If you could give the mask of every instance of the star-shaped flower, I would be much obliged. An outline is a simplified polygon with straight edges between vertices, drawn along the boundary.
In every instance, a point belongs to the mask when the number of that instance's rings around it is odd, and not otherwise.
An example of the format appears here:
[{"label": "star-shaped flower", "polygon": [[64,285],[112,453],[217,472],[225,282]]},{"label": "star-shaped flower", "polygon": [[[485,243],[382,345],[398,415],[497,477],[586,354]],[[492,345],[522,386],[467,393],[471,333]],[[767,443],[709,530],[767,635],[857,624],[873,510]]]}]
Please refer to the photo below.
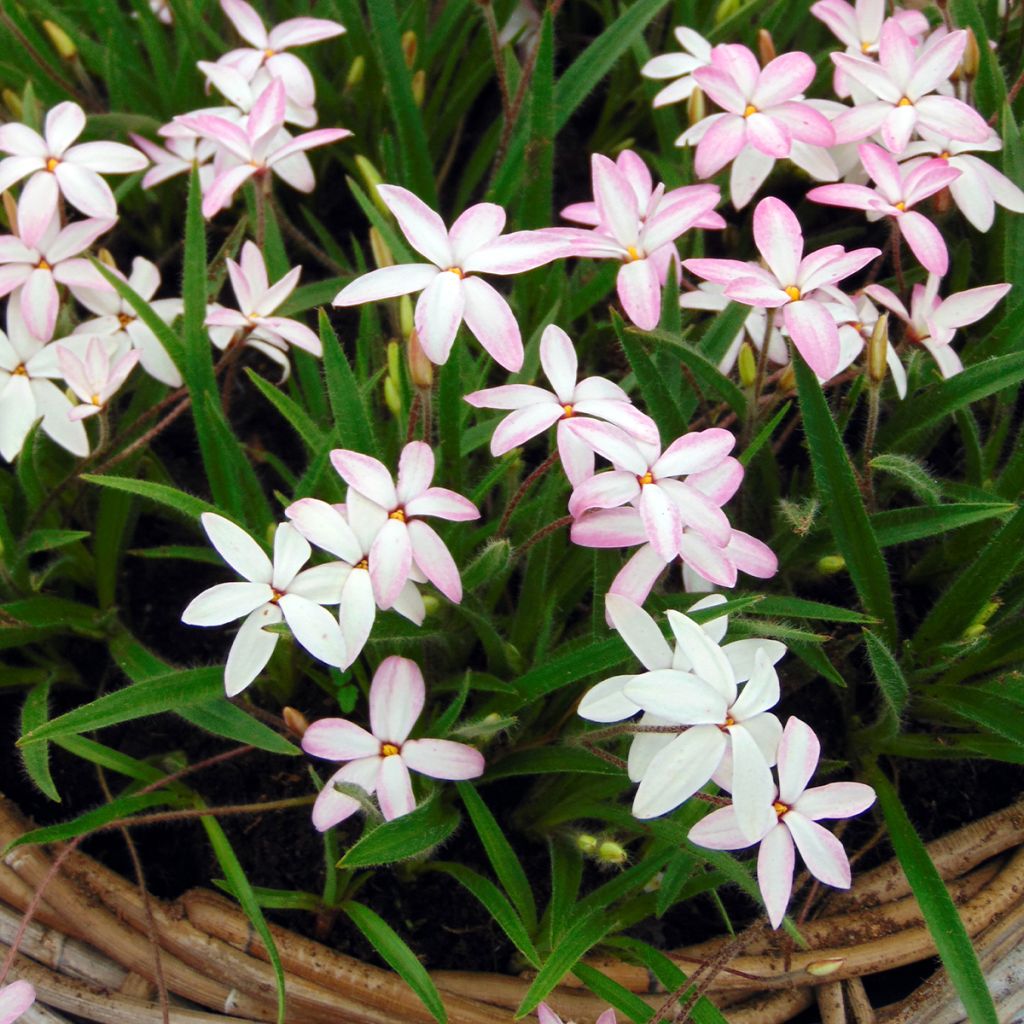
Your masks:
[{"label": "star-shaped flower", "polygon": [[56,345],[58,359],[63,378],[83,403],[70,410],[69,416],[73,419],[80,420],[102,412],[113,395],[117,392],[139,360],[139,353],[133,349],[111,360],[108,344],[97,337],[91,337],[82,359],[62,343]]}]

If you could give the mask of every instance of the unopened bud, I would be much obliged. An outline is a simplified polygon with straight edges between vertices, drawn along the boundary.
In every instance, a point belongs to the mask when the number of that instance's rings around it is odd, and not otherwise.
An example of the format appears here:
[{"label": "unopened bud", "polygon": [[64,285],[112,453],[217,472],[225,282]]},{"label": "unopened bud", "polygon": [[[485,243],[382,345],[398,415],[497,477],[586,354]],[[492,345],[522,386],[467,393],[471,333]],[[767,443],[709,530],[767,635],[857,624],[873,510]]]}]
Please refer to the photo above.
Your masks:
[{"label": "unopened bud", "polygon": [[760,28],[757,34],[757,42],[759,58],[761,66],[763,67],[770,63],[777,55],[773,39],[770,32],[764,28]]},{"label": "unopened bud", "polygon": [[108,267],[116,268],[116,264],[113,256],[109,250],[104,247],[98,250],[97,255],[97,259]]},{"label": "unopened bud", "polygon": [[426,616],[435,615],[441,608],[441,604],[438,598],[432,594],[423,594],[422,601]]},{"label": "unopened bud", "polygon": [[2,197],[4,210],[6,215],[7,221],[13,235],[19,235],[17,216],[17,203],[10,191],[4,191]]},{"label": "unopened bud", "polygon": [[807,973],[815,977],[822,977],[830,975],[836,972],[846,961],[846,957],[836,957],[810,962],[805,969]]},{"label": "unopened bud", "polygon": [[401,415],[401,399],[394,378],[388,376],[384,381],[383,390],[385,403],[393,415],[397,417]]},{"label": "unopened bud", "polygon": [[389,341],[386,348],[386,357],[389,376],[396,381],[400,379],[400,354],[398,342],[394,341]]},{"label": "unopened bud", "polygon": [[744,340],[739,351],[738,366],[740,381],[744,387],[749,388],[754,386],[757,373],[757,361],[752,346]]},{"label": "unopened bud", "polygon": [[987,626],[981,623],[973,624],[963,631],[962,638],[965,640],[972,640],[976,639],[982,635],[987,631]]},{"label": "unopened bud", "polygon": [[344,87],[346,91],[354,88],[359,85],[365,74],[366,61],[363,55],[357,55],[350,66],[346,79]]},{"label": "unopened bud", "polygon": [[576,836],[576,845],[578,850],[584,854],[589,856],[594,854],[598,847],[598,840],[595,836],[585,833],[581,833]]},{"label": "unopened bud", "polygon": [[409,374],[413,383],[417,388],[429,391],[433,384],[433,364],[427,356],[420,342],[415,327],[407,334],[407,355]]},{"label": "unopened bud", "polygon": [[413,74],[411,84],[411,89],[415,105],[422,108],[425,98],[426,82],[425,70],[419,69]]},{"label": "unopened bud", "polygon": [[978,41],[972,28],[966,27],[966,34],[967,39],[960,64],[960,69],[963,76],[968,79],[976,78],[980,64],[980,51]]},{"label": "unopened bud", "polygon": [[59,55],[66,60],[72,60],[77,54],[77,47],[69,35],[57,24],[48,20],[42,20],[42,26]]},{"label": "unopened bud", "polygon": [[877,386],[884,382],[887,372],[887,355],[889,343],[888,322],[888,313],[880,315],[873,328],[872,333],[867,345],[867,369],[869,379],[873,385]]},{"label": "unopened bud", "polygon": [[823,575],[833,575],[843,571],[846,567],[845,559],[840,555],[829,555],[821,558],[817,564],[818,571]]},{"label": "unopened bud", "polygon": [[942,216],[949,212],[952,208],[953,204],[953,199],[949,187],[944,187],[932,197],[932,206],[935,212],[936,216]]},{"label": "unopened bud", "polygon": [[413,332],[415,328],[413,306],[411,298],[407,295],[399,296],[399,325],[402,336],[408,338]]},{"label": "unopened bud", "polygon": [[418,48],[418,42],[416,34],[413,30],[408,30],[401,36],[401,46],[406,66],[411,70],[415,65]]},{"label": "unopened bud", "polygon": [[491,582],[508,567],[511,556],[511,544],[506,538],[491,540],[465,569],[462,575],[464,590],[471,590],[478,586]]},{"label": "unopened bud", "polygon": [[392,266],[394,262],[393,256],[388,246],[383,237],[376,227],[371,227],[369,232],[371,251],[375,263],[378,268],[382,268]]},{"label": "unopened bud", "polygon": [[687,115],[689,124],[693,125],[704,119],[706,110],[705,97],[703,92],[699,87],[695,87],[689,97],[687,104]]},{"label": "unopened bud", "polygon": [[378,193],[377,186],[383,183],[383,178],[372,162],[362,155],[358,153],[355,157],[355,163],[366,186],[367,192],[374,203],[383,213],[388,214],[389,210]]},{"label": "unopened bud", "polygon": [[23,104],[20,96],[12,90],[5,87],[2,91],[2,96],[4,104],[13,116],[15,120],[22,121],[23,113]]},{"label": "unopened bud", "polygon": [[785,393],[791,392],[795,389],[796,383],[795,371],[792,364],[788,364],[783,371],[780,376],[777,383],[777,387],[780,392]]},{"label": "unopened bud", "polygon": [[965,631],[963,635],[965,639],[973,639],[985,631],[987,623],[999,609],[1003,603],[998,600],[994,600],[987,603],[975,617]]},{"label": "unopened bud", "polygon": [[738,12],[742,4],[742,0],[721,0],[715,11],[714,18],[715,26],[719,25]]},{"label": "unopened bud", "polygon": [[304,735],[309,726],[309,722],[304,714],[293,707],[285,706],[282,711],[282,716],[286,725],[291,732],[300,738]]},{"label": "unopened bud", "polygon": [[628,856],[627,852],[623,846],[614,840],[605,840],[600,843],[597,852],[597,859],[604,863],[618,866],[624,864],[628,860]]}]

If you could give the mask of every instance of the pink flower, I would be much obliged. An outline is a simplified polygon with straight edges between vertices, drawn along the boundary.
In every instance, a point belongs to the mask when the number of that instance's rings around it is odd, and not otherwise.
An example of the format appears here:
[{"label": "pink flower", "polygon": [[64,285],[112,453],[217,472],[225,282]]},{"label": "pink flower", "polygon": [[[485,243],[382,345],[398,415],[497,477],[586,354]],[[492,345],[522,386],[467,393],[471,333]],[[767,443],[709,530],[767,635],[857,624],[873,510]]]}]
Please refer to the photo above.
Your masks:
[{"label": "pink flower", "polygon": [[328,780],[313,806],[313,825],[322,832],[352,816],[361,806],[357,799],[334,788],[337,782],[358,787],[370,795],[376,794],[386,821],[412,812],[416,806],[409,769],[436,779],[462,780],[480,777],[485,767],[483,756],[473,746],[442,739],[407,739],[425,704],[425,687],[422,674],[416,662],[392,655],[383,661],[375,673],[369,692],[370,732],[345,719],[329,718],[312,723],[303,735],[302,748],[313,756],[347,763]]},{"label": "pink flower", "polygon": [[248,80],[252,80],[260,69],[265,67],[271,76],[282,81],[290,98],[301,107],[312,107],[315,102],[315,85],[309,70],[301,60],[286,50],[335,37],[347,31],[340,23],[320,18],[302,17],[287,20],[271,29],[269,33],[255,9],[244,0],[221,0],[222,8],[241,36],[251,47],[232,50],[221,58],[222,62],[240,71]]},{"label": "pink flower", "polygon": [[872,101],[860,104],[834,120],[835,142],[842,143],[860,140],[880,130],[886,147],[894,154],[901,154],[918,126],[964,141],[982,142],[989,136],[989,127],[975,110],[954,97],[934,94],[950,77],[960,60],[967,42],[966,31],[959,30],[930,37],[915,54],[914,42],[897,20],[888,19],[881,30],[877,63],[867,57],[841,53],[830,54],[835,65],[877,98]]},{"label": "pink flower", "polygon": [[917,284],[913,286],[910,312],[890,289],[877,285],[869,286],[865,291],[870,297],[886,308],[905,324],[905,339],[912,344],[918,344],[926,348],[936,361],[943,376],[948,378],[962,371],[962,363],[950,344],[957,329],[980,320],[989,313],[1011,288],[1010,284],[996,284],[972,289],[951,295],[943,300],[938,297],[939,277],[930,274],[926,285]]},{"label": "pink flower", "polygon": [[478,274],[508,275],[523,273],[570,254],[569,244],[551,231],[521,231],[502,236],[506,218],[503,208],[491,203],[476,204],[462,213],[448,231],[439,216],[411,192],[398,186],[380,185],[376,188],[412,247],[430,262],[383,267],[360,277],[343,288],[332,302],[337,306],[350,306],[421,291],[413,319],[422,348],[433,364],[445,364],[463,319],[485,350],[505,369],[515,373],[522,367],[523,349],[519,326],[506,300]]},{"label": "pink flower", "polygon": [[10,235],[0,237],[0,298],[18,288],[22,315],[28,328],[35,337],[48,338],[52,336],[60,304],[57,283],[114,291],[98,275],[90,263],[78,256],[114,225],[114,220],[86,219],[60,228],[56,219],[51,221],[36,245],[28,245],[20,236]]},{"label": "pink flower", "polygon": [[834,375],[840,359],[840,342],[836,323],[824,305],[806,296],[821,285],[833,284],[858,271],[881,253],[877,248],[862,248],[848,252],[840,245],[829,246],[803,257],[804,241],[798,220],[786,204],[772,196],[758,203],[754,216],[754,239],[768,269],[737,261],[721,259],[693,259],[684,261],[684,266],[699,276],[725,286],[725,294],[731,299],[753,306],[781,309],[784,326],[803,357],[820,378],[827,379]]},{"label": "pink flower", "polygon": [[12,1024],[34,1004],[36,996],[35,989],[28,981],[18,980],[0,989],[0,1024]]},{"label": "pink flower", "polygon": [[[232,166],[220,171],[204,195],[203,213],[208,219],[231,203],[236,191],[253,176],[265,178],[283,162],[309,149],[338,141],[351,135],[350,131],[343,129],[321,129],[304,133],[292,139],[283,130],[286,111],[286,93],[280,79],[274,79],[256,101],[241,127],[218,115],[201,113],[180,116],[176,120],[199,135],[209,139],[228,152],[237,162]],[[290,175],[289,183],[303,191],[312,191],[312,177],[305,181]]]},{"label": "pink flower", "polygon": [[727,165],[748,145],[775,159],[789,156],[794,140],[817,146],[830,147],[835,141],[834,131],[827,118],[799,98],[815,76],[814,61],[803,52],[783,54],[761,69],[754,54],[744,45],[728,44],[713,48],[711,66],[695,69],[693,76],[699,86],[724,112],[706,119],[708,126],[696,148],[695,171],[700,178],[710,177]]},{"label": "pink flower", "polygon": [[117,218],[117,206],[113,193],[98,173],[129,173],[146,167],[146,157],[131,146],[112,142],[93,142],[71,145],[85,127],[85,113],[76,103],[64,102],[51,109],[46,118],[43,136],[19,122],[0,126],[0,150],[13,154],[0,162],[0,193],[27,176],[18,203],[18,221],[20,237],[31,248],[38,244],[57,213],[59,196],[88,217],[112,221]]},{"label": "pink flower", "polygon": [[290,344],[318,357],[322,356],[322,345],[319,337],[306,326],[293,319],[273,315],[274,311],[283,304],[296,287],[303,268],[294,267],[274,284],[270,284],[264,259],[258,247],[251,241],[245,241],[239,262],[226,259],[228,272],[240,311],[216,305],[208,314],[204,322],[213,329],[210,333],[214,345],[223,350],[233,341],[254,347],[282,366],[286,377],[290,369],[286,354]]},{"label": "pink flower", "polygon": [[651,419],[634,407],[625,391],[612,382],[600,377],[589,377],[577,384],[577,357],[571,341],[562,329],[552,324],[542,334],[540,350],[541,364],[555,391],[529,385],[509,385],[477,391],[464,397],[473,407],[515,410],[498,427],[492,437],[490,449],[493,455],[499,456],[538,435],[557,421],[557,443],[562,465],[571,484],[576,485],[592,475],[594,470],[593,450],[578,435],[576,427],[589,416],[616,424],[636,439],[651,444],[658,444],[658,429]]},{"label": "pink flower", "polygon": [[[791,895],[796,848],[813,876],[825,884],[844,889],[849,888],[851,881],[849,861],[839,840],[816,822],[822,819],[846,818],[861,813],[875,801],[874,789],[864,784],[847,782],[806,789],[819,760],[820,744],[812,728],[792,716],[787,723],[778,750],[778,788],[767,804],[771,823],[760,839],[758,862],[758,881],[772,927],[779,928]],[[751,839],[740,829],[736,808],[732,806],[711,812],[689,831],[691,842],[716,850],[742,849],[751,845]]]},{"label": "pink flower", "polygon": [[[378,607],[385,609],[376,592],[374,575],[369,566],[374,541],[389,519],[385,510],[349,487],[346,505],[332,505],[315,498],[300,499],[286,508],[285,514],[298,531],[313,544],[343,560],[338,569],[341,586],[339,620],[347,650],[346,668],[356,660],[370,635]],[[427,579],[413,564],[408,580],[389,607],[417,625],[422,625],[426,609],[415,583],[424,583]]]},{"label": "pink flower", "polygon": [[927,160],[912,167],[898,164],[893,156],[880,147],[872,144],[862,144],[858,151],[863,166],[875,183],[874,189],[863,185],[840,183],[816,187],[808,192],[807,198],[815,202],[867,211],[869,218],[887,216],[894,218],[902,235],[917,258],[928,271],[943,276],[948,268],[948,252],[941,233],[929,219],[911,208],[948,185],[961,174],[946,161],[939,159]]},{"label": "pink flower", "polygon": [[629,319],[643,330],[652,330],[658,325],[661,309],[661,281],[669,263],[677,256],[674,243],[678,237],[695,226],[724,228],[724,220],[712,211],[720,198],[717,186],[688,186],[665,192],[663,184],[654,188],[649,169],[635,153],[624,151],[615,162],[595,153],[591,160],[594,203],[575,204],[563,210],[563,217],[597,225],[594,230],[555,229],[572,242],[574,256],[615,259],[623,263],[617,277],[618,296]]},{"label": "pink flower", "polygon": [[480,513],[472,502],[448,489],[430,486],[436,464],[430,445],[415,440],[405,446],[400,456],[397,487],[386,467],[377,459],[354,451],[339,449],[331,451],[331,462],[346,484],[383,510],[388,517],[369,549],[369,569],[378,605],[382,608],[392,607],[416,568],[451,601],[458,603],[462,595],[461,579],[453,558],[442,540],[421,517],[425,516],[460,522],[479,518]]},{"label": "pink flower", "polygon": [[[538,1024],[565,1024],[559,1016],[545,1002],[541,1002],[537,1008]],[[596,1020],[594,1024],[616,1024],[616,1016],[613,1008],[609,1008],[601,1013]]]},{"label": "pink flower", "polygon": [[1016,213],[1024,213],[1024,191],[997,169],[972,153],[999,151],[1003,143],[995,131],[982,143],[961,142],[923,130],[923,140],[911,142],[904,153],[907,167],[915,166],[929,155],[941,158],[961,174],[949,183],[950,193],[955,203],[968,221],[979,231],[987,232],[993,224],[996,204]]},{"label": "pink flower", "polygon": [[641,70],[643,77],[655,79],[675,79],[654,97],[653,104],[655,108],[687,100],[697,85],[692,72],[711,63],[711,44],[691,28],[680,26],[674,29],[675,37],[685,52],[660,55],[648,60]]},{"label": "pink flower", "polygon": [[[227,58],[223,56],[218,62],[198,61],[197,65],[207,79],[208,84],[217,88],[229,102],[243,114],[248,114],[258,99],[275,78],[262,67],[251,80],[235,67],[225,62]],[[286,93],[285,122],[305,127],[312,127],[318,119],[314,108],[299,106]]]},{"label": "pink flower", "polygon": [[111,397],[117,392],[139,360],[139,351],[131,350],[112,361],[107,345],[97,337],[91,337],[82,360],[67,345],[57,344],[57,355],[63,378],[83,403],[69,411],[70,418],[80,420],[99,413],[104,410]]},{"label": "pink flower", "polygon": [[312,554],[309,544],[290,523],[278,524],[274,537],[274,557],[272,562],[257,542],[238,526],[218,514],[204,513],[200,520],[214,548],[244,581],[218,584],[198,594],[181,615],[185,624],[210,627],[245,618],[228,653],[224,679],[227,696],[232,697],[245,690],[267,665],[281,637],[263,628],[285,621],[298,643],[319,660],[336,667],[346,663],[345,645],[339,625],[323,605],[336,603],[339,599],[341,576],[338,565],[329,563],[300,571]]}]

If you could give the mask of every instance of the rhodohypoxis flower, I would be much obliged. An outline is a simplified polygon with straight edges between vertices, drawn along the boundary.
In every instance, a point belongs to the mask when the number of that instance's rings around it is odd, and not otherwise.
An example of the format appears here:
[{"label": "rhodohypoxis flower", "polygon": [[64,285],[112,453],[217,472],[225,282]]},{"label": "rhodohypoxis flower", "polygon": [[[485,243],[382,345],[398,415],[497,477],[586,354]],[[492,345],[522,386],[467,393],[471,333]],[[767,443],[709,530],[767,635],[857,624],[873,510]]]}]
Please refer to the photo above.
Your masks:
[{"label": "rhodohypoxis flower", "polygon": [[11,123],[0,126],[0,150],[12,154],[0,162],[0,193],[27,176],[18,203],[19,236],[30,248],[37,245],[57,213],[59,196],[88,217],[113,221],[117,215],[116,199],[100,173],[129,173],[146,167],[146,157],[133,147],[113,142],[94,142],[72,145],[85,126],[85,113],[74,102],[62,102],[47,113],[42,136],[24,124]]},{"label": "rhodohypoxis flower", "polygon": [[461,602],[462,588],[458,568],[443,541],[421,517],[426,516],[455,521],[478,519],[480,514],[473,502],[449,489],[430,486],[435,466],[434,455],[429,445],[415,440],[405,445],[400,456],[397,485],[384,465],[377,459],[352,450],[336,449],[331,452],[331,462],[347,485],[381,508],[388,517],[371,545],[368,558],[378,606],[390,609],[404,588],[415,567],[452,602]]},{"label": "rhodohypoxis flower", "polygon": [[948,268],[948,252],[941,233],[931,221],[912,207],[947,186],[959,176],[960,172],[943,159],[930,159],[912,166],[898,164],[893,156],[881,147],[871,144],[862,144],[858,150],[862,165],[875,183],[874,189],[864,185],[842,183],[823,185],[810,190],[806,198],[819,203],[863,210],[871,217],[891,216],[914,255],[929,272],[943,276]]},{"label": "rhodohypoxis flower", "polygon": [[691,28],[679,26],[673,30],[677,40],[685,52],[659,55],[647,61],[641,70],[642,76],[654,79],[676,79],[656,93],[653,102],[655,108],[687,100],[697,86],[692,72],[711,63],[711,44]]},{"label": "rhodohypoxis flower", "polygon": [[947,378],[961,372],[963,366],[951,343],[957,329],[980,320],[989,313],[1011,288],[1011,284],[997,284],[971,289],[940,299],[938,295],[939,277],[930,274],[926,285],[914,284],[909,312],[897,296],[884,286],[872,285],[865,290],[868,295],[891,312],[906,325],[905,339],[911,343],[921,345],[933,356],[943,376]]},{"label": "rhodohypoxis flower", "polygon": [[[158,380],[175,388],[182,384],[181,374],[151,328],[141,320],[128,302],[112,289],[103,290],[106,283],[95,273],[94,286],[73,286],[72,291],[78,301],[95,315],[94,319],[84,321],[75,328],[74,334],[107,337],[116,340],[121,347],[130,347],[138,351],[141,368]],[[142,257],[135,257],[132,262],[132,271],[127,279],[115,268],[110,269],[145,300],[164,323],[169,324],[184,311],[181,298],[152,299],[161,282],[160,273],[155,264]]]},{"label": "rhodohypoxis flower", "polygon": [[[812,14],[826,24],[833,33],[847,48],[847,53],[862,55],[875,55],[878,51],[879,40],[887,12],[885,0],[856,0],[852,6],[844,0],[818,0],[810,9]],[[891,16],[912,39],[921,36],[930,30],[928,20],[921,11],[896,9]],[[838,65],[834,74],[834,89],[837,95],[844,98],[850,95],[850,84]]]},{"label": "rhodohypoxis flower", "polygon": [[[235,124],[221,116],[205,113],[181,116],[177,120],[201,136],[210,139],[230,154],[237,162],[218,173],[204,194],[202,210],[205,217],[212,217],[231,202],[236,191],[253,176],[264,179],[273,171],[281,172],[281,163],[309,149],[338,141],[353,134],[345,129],[319,129],[291,138],[283,130],[286,111],[286,98],[284,86],[279,79],[274,79],[255,102],[243,125]],[[312,175],[299,177],[291,174],[284,180],[301,191],[310,192],[313,187]]]},{"label": "rhodohypoxis flower", "polygon": [[1024,213],[1024,192],[1016,184],[994,167],[973,154],[977,152],[992,152],[1002,149],[1002,141],[993,130],[984,142],[967,143],[922,131],[923,139],[909,144],[903,156],[918,158],[931,155],[942,159],[961,173],[948,184],[953,200],[969,222],[980,231],[985,232],[993,225],[996,204],[1016,213]]},{"label": "rhodohypoxis flower", "polygon": [[36,245],[28,245],[23,238],[15,235],[0,236],[0,297],[20,288],[19,300],[23,317],[29,329],[36,337],[49,338],[53,332],[60,304],[57,283],[114,291],[97,275],[89,261],[78,256],[113,225],[113,220],[90,219],[74,222],[61,229],[56,219],[51,222]]},{"label": "rhodohypoxis flower", "polygon": [[338,36],[347,30],[340,23],[320,18],[302,17],[287,20],[268,31],[254,8],[244,0],[221,0],[222,8],[244,40],[249,43],[251,48],[238,48],[223,56],[220,61],[237,69],[250,80],[265,66],[270,75],[282,81],[290,98],[301,107],[311,107],[315,102],[315,85],[311,74],[306,66],[298,57],[285,51],[293,47],[306,45]]},{"label": "rhodohypoxis flower", "polygon": [[205,324],[214,328],[210,338],[218,348],[225,349],[230,343],[250,345],[280,364],[287,375],[290,368],[286,354],[289,345],[294,345],[318,357],[322,356],[322,345],[319,337],[310,329],[296,320],[272,315],[297,286],[302,267],[293,268],[271,286],[262,252],[251,240],[243,245],[239,263],[227,258],[226,265],[239,310],[216,306],[206,315]]},{"label": "rhodohypoxis flower", "polygon": [[694,226],[723,227],[725,222],[713,211],[720,197],[716,186],[688,186],[665,192],[663,184],[655,188],[649,171],[637,155],[627,151],[615,162],[600,154],[592,155],[591,162],[594,203],[572,205],[562,212],[564,217],[597,224],[594,230],[559,229],[572,243],[574,256],[617,259],[623,264],[617,276],[617,291],[624,310],[633,323],[645,330],[656,328],[660,316],[662,280],[672,259],[678,259],[673,242]]},{"label": "rhodohypoxis flower", "polygon": [[7,335],[0,331],[0,456],[11,462],[20,451],[33,424],[42,416],[41,428],[49,437],[74,455],[83,456],[88,453],[88,440],[83,424],[71,418],[72,404],[51,378],[61,376],[53,347],[47,347],[48,334],[41,339],[32,334],[22,319],[18,302],[9,302],[7,310]]},{"label": "rhodohypoxis flower", "polygon": [[835,142],[842,143],[856,141],[880,131],[885,145],[892,153],[899,154],[904,151],[915,129],[919,126],[964,141],[982,142],[989,136],[989,128],[983,118],[965,103],[951,96],[933,94],[950,78],[960,60],[967,42],[967,33],[962,30],[932,36],[917,51],[912,39],[896,19],[888,19],[882,27],[878,47],[878,61],[854,54],[832,53],[831,57],[836,66],[877,98],[860,104],[834,120]]},{"label": "rhodohypoxis flower", "polygon": [[[197,65],[211,85],[215,86],[234,107],[242,114],[249,114],[259,97],[274,79],[265,69],[261,69],[251,80],[236,68],[221,62],[198,61]],[[317,114],[314,108],[298,106],[286,92],[285,122],[303,127],[310,127],[316,124]]]},{"label": "rhodohypoxis flower", "polygon": [[693,259],[684,261],[684,266],[699,276],[725,286],[725,294],[731,299],[753,306],[781,309],[784,326],[803,357],[819,377],[828,380],[836,371],[840,355],[840,343],[836,322],[823,304],[807,297],[807,293],[824,285],[834,284],[859,270],[880,254],[880,250],[870,247],[847,251],[840,245],[829,246],[804,256],[804,239],[798,220],[786,204],[773,197],[767,197],[758,204],[754,214],[754,240],[768,268],[763,268],[736,260],[714,259]]},{"label": "rhodohypoxis flower", "polygon": [[[778,750],[778,790],[769,798],[770,826],[761,838],[758,860],[758,882],[772,926],[776,928],[781,924],[791,893],[796,848],[813,876],[823,883],[839,888],[849,888],[851,880],[849,861],[840,841],[816,822],[823,819],[847,818],[862,812],[875,801],[875,791],[862,783],[843,782],[807,789],[818,762],[821,746],[812,728],[792,716],[787,722]],[[731,850],[749,847],[752,840],[740,829],[736,805],[711,812],[689,831],[690,841],[711,849]]]},{"label": "rhodohypoxis flower", "polygon": [[594,473],[593,451],[576,431],[577,425],[588,417],[606,420],[615,424],[640,441],[656,445],[659,439],[656,423],[632,405],[628,395],[616,384],[601,377],[591,376],[577,383],[578,361],[572,342],[562,329],[552,324],[542,334],[540,349],[541,365],[554,390],[550,391],[531,385],[508,385],[477,391],[464,397],[473,407],[514,410],[498,427],[492,436],[490,449],[493,455],[499,456],[539,434],[556,422],[558,451],[567,477],[574,486]]},{"label": "rhodohypoxis flower", "polygon": [[656,445],[639,444],[619,428],[596,421],[582,421],[576,427],[580,437],[598,453],[613,463],[614,468],[589,477],[577,486],[570,497],[568,510],[575,519],[590,509],[610,509],[631,503],[638,509],[648,541],[666,562],[681,554],[680,546],[684,526],[694,529],[720,547],[729,541],[731,527],[720,506],[689,480],[678,479],[705,473],[720,473],[724,467],[730,475],[743,472],[729,454],[736,441],[730,432],[717,428],[691,432],[677,439],[661,453]]},{"label": "rhodohypoxis flower", "polygon": [[377,185],[378,194],[396,218],[400,228],[413,248],[430,262],[382,267],[358,278],[340,291],[332,303],[345,307],[421,291],[415,307],[414,322],[422,349],[434,364],[445,364],[462,320],[484,348],[504,368],[514,373],[522,367],[523,349],[519,326],[506,300],[478,274],[512,275],[523,273],[570,254],[568,242],[551,231],[521,231],[502,236],[506,218],[503,208],[492,203],[480,203],[465,210],[448,230],[439,216],[410,191],[394,185]]},{"label": "rhodohypoxis flower", "polygon": [[334,788],[336,783],[354,785],[377,797],[384,817],[389,821],[416,809],[409,769],[436,779],[462,780],[480,777],[485,765],[482,754],[469,745],[442,739],[408,739],[425,703],[425,684],[417,663],[393,655],[384,660],[375,673],[369,692],[370,732],[345,719],[329,718],[312,723],[303,735],[302,748],[313,756],[347,763],[328,780],[314,804],[312,818],[315,827],[321,832],[348,818],[360,808],[359,800]]},{"label": "rhodohypoxis flower", "polygon": [[57,344],[57,355],[63,378],[82,402],[69,412],[71,418],[79,420],[95,415],[103,411],[110,399],[122,385],[139,360],[139,352],[132,350],[112,359],[107,345],[100,338],[94,337],[89,340],[84,357],[80,358],[65,345]]},{"label": "rhodohypoxis flower", "polygon": [[[541,1002],[537,1008],[537,1013],[539,1024],[573,1024],[573,1022],[563,1022],[559,1015],[552,1010],[545,1002]],[[616,1024],[616,1016],[613,1008],[609,1008],[601,1013],[595,1020],[595,1024]]]},{"label": "rhodohypoxis flower", "polygon": [[[209,163],[216,151],[216,147],[211,140],[198,136],[193,132],[180,131],[166,136],[165,148],[137,134],[129,134],[132,140],[153,164],[143,177],[141,185],[143,189],[149,189],[177,175],[190,173],[193,166],[198,165],[200,185],[205,192],[213,178],[213,170]],[[181,128],[173,124],[164,128]]]},{"label": "rhodohypoxis flower", "polygon": [[18,980],[0,989],[0,1024],[12,1024],[34,1004],[36,995],[34,987],[28,982],[23,980]]},{"label": "rhodohypoxis flower", "polygon": [[347,650],[346,668],[358,657],[370,635],[378,607],[390,607],[417,625],[421,625],[425,615],[424,603],[415,584],[427,581],[413,564],[408,580],[390,605],[383,604],[379,595],[380,582],[388,583],[376,570],[376,558],[370,563],[374,542],[388,520],[388,512],[350,487],[345,505],[332,505],[315,498],[300,499],[286,508],[285,515],[309,542],[343,560],[337,572],[341,581],[339,620]]},{"label": "rhodohypoxis flower", "polygon": [[183,610],[182,621],[190,625],[217,626],[245,617],[230,649],[225,668],[226,695],[233,697],[245,689],[268,664],[280,636],[263,628],[285,621],[298,642],[317,659],[339,667],[347,662],[345,646],[338,621],[322,606],[339,601],[341,576],[337,564],[327,564],[300,571],[311,555],[310,545],[291,524],[278,524],[275,534],[273,562],[246,532],[222,516],[205,512],[200,520],[215,550],[245,581],[218,584],[202,592]]}]

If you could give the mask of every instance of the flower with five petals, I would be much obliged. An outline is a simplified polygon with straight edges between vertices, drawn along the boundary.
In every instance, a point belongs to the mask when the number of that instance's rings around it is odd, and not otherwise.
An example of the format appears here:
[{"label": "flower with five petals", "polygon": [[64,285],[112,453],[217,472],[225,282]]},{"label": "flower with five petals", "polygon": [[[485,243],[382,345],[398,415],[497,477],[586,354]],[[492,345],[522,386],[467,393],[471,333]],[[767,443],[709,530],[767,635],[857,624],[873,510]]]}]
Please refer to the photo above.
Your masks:
[{"label": "flower with five petals", "polygon": [[126,380],[131,371],[139,361],[139,352],[133,349],[111,360],[107,339],[92,337],[88,342],[83,358],[79,358],[69,347],[63,344],[56,345],[58,359],[64,379],[82,403],[71,410],[68,415],[73,419],[80,420],[102,412],[111,398]]}]

